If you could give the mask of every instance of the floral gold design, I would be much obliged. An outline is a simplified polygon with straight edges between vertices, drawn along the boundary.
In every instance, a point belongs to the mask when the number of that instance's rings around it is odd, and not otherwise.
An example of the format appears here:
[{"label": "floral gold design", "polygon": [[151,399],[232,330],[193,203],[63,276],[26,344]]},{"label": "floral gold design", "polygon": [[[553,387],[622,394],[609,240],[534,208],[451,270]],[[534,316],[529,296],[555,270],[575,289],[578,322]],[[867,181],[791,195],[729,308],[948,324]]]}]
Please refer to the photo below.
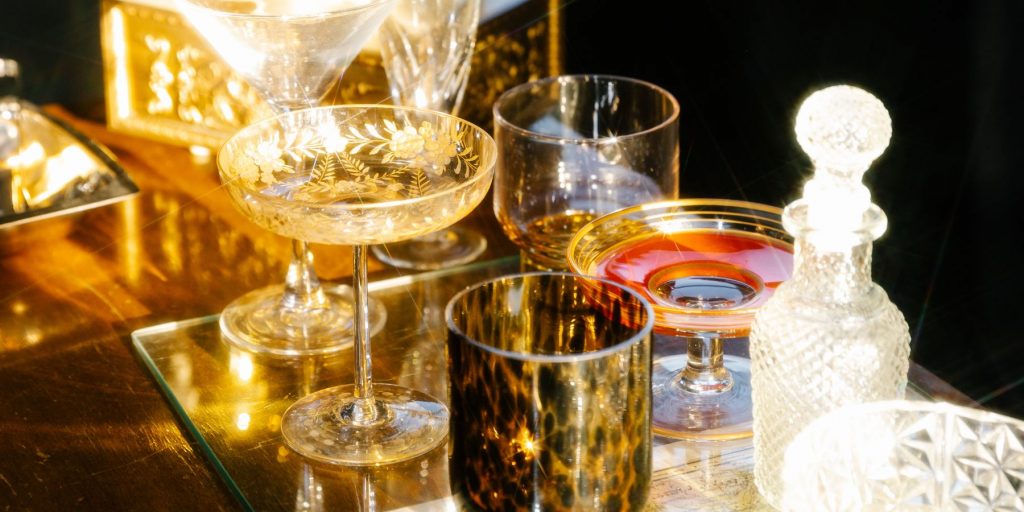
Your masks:
[{"label": "floral gold design", "polygon": [[366,123],[361,126],[352,125],[343,134],[334,122],[328,120],[317,125],[288,130],[285,134],[276,131],[266,136],[255,138],[252,144],[233,153],[228,159],[228,168],[247,188],[258,189],[278,183],[287,175],[294,175],[298,167],[311,166],[307,180],[297,187],[292,197],[297,200],[316,201],[321,200],[342,201],[351,197],[372,197],[382,200],[420,197],[433,191],[430,176],[463,179],[473,176],[479,165],[480,155],[473,151],[471,142],[465,139],[471,132],[471,126],[453,119],[435,124],[425,121],[416,124],[385,119],[380,124]]},{"label": "floral gold design", "polygon": [[253,147],[246,149],[245,156],[252,162],[248,165],[240,165],[236,169],[240,176],[246,183],[253,184],[262,183],[268,185],[275,184],[278,180],[275,174],[284,172],[289,173],[294,173],[293,167],[285,163],[282,157],[284,153],[278,143],[278,137],[276,133],[269,139],[261,140]]}]

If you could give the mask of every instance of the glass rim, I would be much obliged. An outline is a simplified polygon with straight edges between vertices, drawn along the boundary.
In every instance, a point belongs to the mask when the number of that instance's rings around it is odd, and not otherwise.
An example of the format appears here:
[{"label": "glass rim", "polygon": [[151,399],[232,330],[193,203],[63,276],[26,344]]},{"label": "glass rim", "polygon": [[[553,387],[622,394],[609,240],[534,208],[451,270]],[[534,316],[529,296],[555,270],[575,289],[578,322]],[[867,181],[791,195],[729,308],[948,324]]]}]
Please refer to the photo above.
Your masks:
[{"label": "glass rim", "polygon": [[275,18],[293,20],[305,20],[352,13],[376,8],[384,4],[392,3],[396,3],[398,0],[372,0],[368,3],[356,6],[326,10],[321,12],[302,14],[260,14],[229,12],[217,9],[203,4],[196,0],[176,0],[176,4],[187,4],[193,7],[213,13],[218,17],[231,18],[271,19]]},{"label": "glass rim", "polygon": [[1024,430],[1024,420],[1001,414],[996,412],[940,401],[904,400],[889,400],[861,403],[845,406],[829,412],[812,421],[794,438],[794,442],[801,437],[804,432],[811,432],[808,437],[819,431],[828,432],[825,427],[838,419],[853,415],[858,418],[877,413],[924,413],[950,415],[987,423],[1007,423],[1012,424]]},{"label": "glass rim", "polygon": [[[490,279],[468,286],[454,295],[445,307],[445,321],[448,331],[458,334],[460,338],[482,350],[499,356],[526,362],[553,363],[569,363],[599,359],[618,352],[635,345],[645,338],[652,336],[654,325],[654,311],[650,302],[645,298],[628,287],[607,279],[570,272],[541,271],[510,274]],[[465,296],[484,287],[501,281],[518,280],[535,276],[582,278],[611,285],[637,299],[644,309],[646,316],[643,326],[635,333],[626,339],[599,350],[573,354],[539,354],[507,350],[498,348],[469,336],[453,322],[452,315],[455,303]]]},{"label": "glass rim", "polygon": [[[314,107],[290,111],[262,119],[244,127],[228,138],[218,151],[217,160],[218,171],[222,174],[230,174],[223,171],[222,159],[224,155],[223,149],[238,139],[248,136],[250,132],[279,121],[285,118],[306,115],[319,111],[335,111],[358,110],[364,111],[385,110],[413,112],[433,116],[437,118],[448,118],[466,125],[473,131],[483,136],[484,145],[492,147],[487,157],[481,160],[477,173],[465,181],[454,186],[413,198],[386,201],[366,204],[362,203],[324,204],[261,194],[258,190],[245,186],[238,187],[259,194],[261,201],[299,206],[313,207],[330,211],[365,210],[369,211],[409,205],[432,200],[470,188],[478,182],[492,177],[497,159],[497,144],[491,135],[474,123],[453,115],[422,108],[377,104],[344,104]],[[239,177],[232,175],[230,181],[236,181]]]},{"label": "glass rim", "polygon": [[[680,107],[676,98],[665,88],[644,80],[615,75],[595,74],[570,74],[549,77],[520,84],[505,91],[495,102],[492,108],[493,116],[496,124],[515,132],[535,139],[566,144],[596,143],[597,144],[638,138],[663,129],[677,121],[680,114]],[[587,79],[593,79],[631,83],[645,87],[668,99],[673,108],[667,118],[656,125],[646,129],[621,135],[611,136],[574,138],[556,136],[531,130],[511,122],[501,114],[501,110],[511,97],[527,89],[538,86],[545,86],[551,83],[571,80],[581,82]]]},{"label": "glass rim", "polygon": [[[781,218],[783,209],[769,205],[754,202],[726,199],[702,198],[688,198],[651,202],[624,208],[599,217],[586,224],[573,235],[567,247],[565,256],[569,269],[574,273],[581,274],[586,272],[578,258],[574,257],[580,244],[585,236],[607,222],[621,218],[637,212],[675,207],[702,206],[717,206],[741,208],[778,217],[777,226],[779,232],[785,233]],[[718,325],[716,327],[732,331],[746,317],[752,317],[758,308],[742,307],[732,309],[712,310],[702,310],[678,307],[672,307],[652,301],[652,306],[659,319],[664,321],[655,324],[660,328],[678,331],[680,326],[677,322],[669,322],[665,317],[694,316],[705,319],[715,318],[722,322],[732,318],[734,323]],[[714,332],[713,328],[696,330]],[[789,247],[793,247],[793,242],[788,242]],[[700,327],[711,327],[702,323]],[[777,240],[781,243],[788,243],[783,240]]]}]

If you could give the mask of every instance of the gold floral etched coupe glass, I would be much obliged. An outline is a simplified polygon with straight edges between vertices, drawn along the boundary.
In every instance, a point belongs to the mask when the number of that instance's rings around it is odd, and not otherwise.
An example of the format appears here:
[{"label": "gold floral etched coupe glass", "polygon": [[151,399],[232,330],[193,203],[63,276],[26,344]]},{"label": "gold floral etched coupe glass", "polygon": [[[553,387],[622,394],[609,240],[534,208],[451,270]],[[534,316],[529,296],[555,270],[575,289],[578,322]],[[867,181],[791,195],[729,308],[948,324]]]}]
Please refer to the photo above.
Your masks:
[{"label": "gold floral etched coupe glass", "polygon": [[[378,33],[384,65],[388,76],[393,100],[399,105],[434,110],[455,115],[461,102],[467,84],[482,0],[398,0],[396,5]],[[481,233],[463,226],[453,226],[434,233],[406,241],[372,247],[373,253],[380,260],[397,267],[424,270],[451,267],[472,261],[486,250],[487,240]]]},{"label": "gold floral etched coupe glass", "polygon": [[321,390],[301,398],[287,410],[282,421],[282,433],[289,446],[302,455],[323,462],[348,465],[384,465],[426,453],[447,437],[448,408],[426,393],[390,384],[371,383],[369,304],[367,300],[366,252],[367,245],[403,240],[442,229],[468,214],[484,198],[492,179],[496,153],[495,142],[484,130],[453,116],[425,110],[387,106],[349,105],[302,110],[280,115],[246,127],[228,141],[217,157],[222,179],[236,205],[257,224],[276,233],[305,242],[354,246],[353,287],[355,293],[354,384]]},{"label": "gold floral etched coupe glass", "polygon": [[724,354],[724,341],[748,336],[754,313],[792,273],[792,240],[782,226],[780,209],[755,203],[714,199],[686,199],[637,205],[596,219],[579,230],[569,243],[568,262],[572,271],[625,284],[652,302],[655,314],[655,332],[672,341],[685,342],[687,353],[656,357],[652,374],[652,424],[655,434],[686,439],[723,440],[752,436],[752,413],[749,358]]},{"label": "gold floral etched coupe glass", "polygon": [[[178,0],[178,7],[195,29],[233,70],[244,78],[277,113],[318,106],[322,98],[387,16],[395,0]],[[304,239],[294,239],[293,253],[284,284],[270,286],[250,292],[229,304],[221,314],[220,327],[225,339],[238,347],[260,353],[284,357],[333,353],[349,347],[352,342],[353,301],[351,288],[344,285],[321,285],[314,270],[313,257]],[[383,309],[376,308],[371,323],[376,330],[382,327],[385,318]],[[254,148],[273,154],[274,148]]]}]

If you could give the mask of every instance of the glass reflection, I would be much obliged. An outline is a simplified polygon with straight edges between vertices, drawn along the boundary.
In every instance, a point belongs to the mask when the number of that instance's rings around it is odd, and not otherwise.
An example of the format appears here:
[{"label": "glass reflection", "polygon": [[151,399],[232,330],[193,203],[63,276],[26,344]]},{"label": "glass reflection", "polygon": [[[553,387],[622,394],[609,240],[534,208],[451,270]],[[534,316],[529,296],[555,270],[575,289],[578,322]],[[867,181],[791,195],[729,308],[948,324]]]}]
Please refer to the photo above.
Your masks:
[{"label": "glass reflection", "polygon": [[99,204],[134,193],[137,189],[120,168],[94,143],[44,114],[28,103],[6,97],[0,99],[0,190],[3,196],[0,200],[0,225],[10,224],[57,211],[80,209],[90,204]]}]

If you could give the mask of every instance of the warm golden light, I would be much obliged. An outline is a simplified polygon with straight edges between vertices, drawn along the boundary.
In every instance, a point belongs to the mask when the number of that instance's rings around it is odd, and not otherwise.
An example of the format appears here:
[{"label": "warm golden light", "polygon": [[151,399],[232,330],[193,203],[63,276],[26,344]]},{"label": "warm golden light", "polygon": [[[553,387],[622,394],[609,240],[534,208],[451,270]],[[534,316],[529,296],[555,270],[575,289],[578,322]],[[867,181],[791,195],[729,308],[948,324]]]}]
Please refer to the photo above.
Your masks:
[{"label": "warm golden light", "polygon": [[20,169],[27,168],[38,165],[45,160],[46,156],[45,149],[38,141],[34,141],[22,149],[16,154],[10,157],[6,160],[6,164],[12,168]]},{"label": "warm golden light", "polygon": [[58,154],[45,158],[45,149],[37,142],[33,142],[18,157],[18,163],[23,172],[24,185],[27,190],[26,201],[29,207],[35,208],[47,205],[49,201],[64,193],[72,183],[81,178],[85,178],[97,172],[100,167],[95,160],[78,145],[65,146]]},{"label": "warm golden light", "polygon": [[528,458],[532,458],[534,456],[536,449],[536,442],[534,439],[533,433],[525,427],[522,427],[517,437],[514,442],[518,447],[521,452],[525,454]]},{"label": "warm golden light", "polygon": [[127,39],[125,35],[124,17],[120,8],[114,7],[109,11],[111,32],[110,40],[114,59],[114,79],[116,94],[115,101],[117,116],[121,118],[127,117],[131,114],[130,99],[130,89],[127,70],[128,65],[127,58]]},{"label": "warm golden light", "polygon": [[250,425],[251,417],[249,413],[244,412],[239,414],[236,418],[235,424],[239,431],[247,431]]},{"label": "warm golden light", "polygon": [[41,330],[33,327],[25,330],[25,339],[26,345],[34,345],[40,342],[43,336]]},{"label": "warm golden light", "polygon": [[241,383],[247,383],[251,381],[254,373],[254,366],[251,354],[236,351],[231,354],[229,361],[229,372]]}]

